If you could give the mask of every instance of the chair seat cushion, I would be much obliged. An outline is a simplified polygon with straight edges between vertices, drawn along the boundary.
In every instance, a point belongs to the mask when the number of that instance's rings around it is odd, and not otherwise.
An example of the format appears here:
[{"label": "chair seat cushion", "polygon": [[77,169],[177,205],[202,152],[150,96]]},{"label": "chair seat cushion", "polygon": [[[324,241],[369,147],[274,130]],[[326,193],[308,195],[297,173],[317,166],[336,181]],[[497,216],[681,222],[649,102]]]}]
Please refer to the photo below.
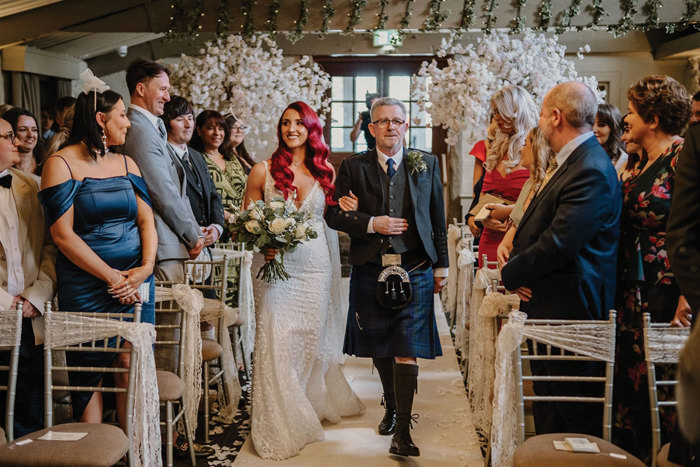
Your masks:
[{"label": "chair seat cushion", "polygon": [[[642,462],[622,449],[602,439],[589,435],[566,433],[556,433],[535,436],[527,440],[518,447],[514,455],[513,467],[520,467],[562,466],[571,467],[605,467],[609,466],[620,467],[626,466],[645,467]],[[554,448],[553,441],[562,441],[567,437],[581,437],[597,443],[600,453],[576,453],[568,451],[559,451]],[[610,456],[610,453],[626,456],[626,460]]]},{"label": "chair seat cushion", "polygon": [[[129,448],[128,438],[120,428],[105,424],[79,423],[68,423],[41,430],[22,437],[4,445],[0,446],[0,465],[7,466],[43,466],[72,467],[111,466],[122,459],[127,453]],[[50,431],[55,432],[73,432],[88,433],[85,437],[77,441],[50,441],[37,439]],[[29,443],[19,445],[16,443],[31,439]]]},{"label": "chair seat cushion", "polygon": [[172,401],[177,400],[182,397],[185,387],[184,382],[175,374],[171,372],[162,370],[157,370],[157,381],[159,392],[159,397],[160,401]]},{"label": "chair seat cushion", "polygon": [[656,467],[683,467],[679,464],[675,463],[669,461],[668,458],[670,446],[670,443],[666,443],[661,449],[658,453],[656,457]]},{"label": "chair seat cushion", "polygon": [[0,445],[6,444],[7,443],[6,434],[3,428],[1,426],[0,429]]},{"label": "chair seat cushion", "polygon": [[211,361],[219,358],[222,352],[222,348],[216,341],[209,339],[202,339],[202,361]]}]

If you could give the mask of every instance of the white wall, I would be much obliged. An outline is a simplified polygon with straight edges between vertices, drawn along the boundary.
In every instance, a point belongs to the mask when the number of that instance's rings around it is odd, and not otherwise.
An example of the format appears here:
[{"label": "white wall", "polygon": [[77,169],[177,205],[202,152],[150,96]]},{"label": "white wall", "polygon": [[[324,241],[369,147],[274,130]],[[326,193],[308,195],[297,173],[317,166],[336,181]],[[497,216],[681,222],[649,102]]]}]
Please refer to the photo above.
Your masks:
[{"label": "white wall", "polygon": [[110,86],[110,89],[122,95],[125,105],[128,106],[130,101],[129,96],[128,88],[126,82],[126,71],[125,70],[107,75],[102,76],[98,77],[103,80],[106,84]]}]

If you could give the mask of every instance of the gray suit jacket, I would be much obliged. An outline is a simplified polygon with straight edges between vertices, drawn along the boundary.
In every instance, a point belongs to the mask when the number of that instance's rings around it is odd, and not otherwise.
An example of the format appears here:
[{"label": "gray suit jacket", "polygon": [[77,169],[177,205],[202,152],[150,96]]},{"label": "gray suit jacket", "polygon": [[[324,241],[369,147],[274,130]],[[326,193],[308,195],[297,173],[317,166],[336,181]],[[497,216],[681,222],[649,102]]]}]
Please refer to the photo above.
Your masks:
[{"label": "gray suit jacket", "polygon": [[165,140],[144,114],[129,108],[128,117],[132,125],[127,134],[125,143],[121,149],[123,153],[130,156],[137,164],[146,183],[152,203],[158,237],[157,261],[189,258],[188,250],[195,247],[201,231],[192,212],[189,200],[186,195],[186,177],[179,159],[171,150]]}]

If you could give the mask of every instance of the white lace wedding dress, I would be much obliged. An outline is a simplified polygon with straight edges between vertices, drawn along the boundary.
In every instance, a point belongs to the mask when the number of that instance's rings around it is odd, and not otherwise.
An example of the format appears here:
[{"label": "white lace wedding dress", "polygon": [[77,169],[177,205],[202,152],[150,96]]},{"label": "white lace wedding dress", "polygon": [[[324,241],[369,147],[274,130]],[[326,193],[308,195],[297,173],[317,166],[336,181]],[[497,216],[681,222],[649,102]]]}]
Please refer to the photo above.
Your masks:
[{"label": "white lace wedding dress", "polygon": [[[270,283],[255,281],[256,311],[257,322],[252,386],[251,435],[256,451],[261,457],[279,460],[295,456],[305,445],[325,438],[321,420],[337,423],[341,417],[362,413],[365,407],[350,387],[340,368],[345,324],[346,310],[341,310],[339,290],[340,270],[337,234],[326,226],[323,216],[326,196],[317,181],[299,209],[309,212],[318,237],[299,245],[295,251],[284,255],[284,265],[291,279]],[[269,202],[272,198],[280,195],[268,170],[265,185],[265,201]],[[257,268],[262,264],[261,255],[256,255]]]}]

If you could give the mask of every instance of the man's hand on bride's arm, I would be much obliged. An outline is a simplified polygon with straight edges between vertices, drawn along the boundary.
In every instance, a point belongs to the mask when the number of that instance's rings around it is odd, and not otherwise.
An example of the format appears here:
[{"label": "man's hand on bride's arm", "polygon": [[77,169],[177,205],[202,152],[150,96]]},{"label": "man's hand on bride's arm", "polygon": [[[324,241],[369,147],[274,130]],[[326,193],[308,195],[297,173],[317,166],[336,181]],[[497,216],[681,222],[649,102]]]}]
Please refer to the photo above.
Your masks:
[{"label": "man's hand on bride's arm", "polygon": [[349,194],[350,195],[342,196],[338,201],[340,208],[344,211],[357,211],[359,206],[358,198],[350,189]]},{"label": "man's hand on bride's arm", "polygon": [[408,229],[408,220],[401,218],[396,218],[383,215],[385,216],[377,216],[372,219],[373,224],[372,227],[375,232],[384,235],[399,235]]}]

